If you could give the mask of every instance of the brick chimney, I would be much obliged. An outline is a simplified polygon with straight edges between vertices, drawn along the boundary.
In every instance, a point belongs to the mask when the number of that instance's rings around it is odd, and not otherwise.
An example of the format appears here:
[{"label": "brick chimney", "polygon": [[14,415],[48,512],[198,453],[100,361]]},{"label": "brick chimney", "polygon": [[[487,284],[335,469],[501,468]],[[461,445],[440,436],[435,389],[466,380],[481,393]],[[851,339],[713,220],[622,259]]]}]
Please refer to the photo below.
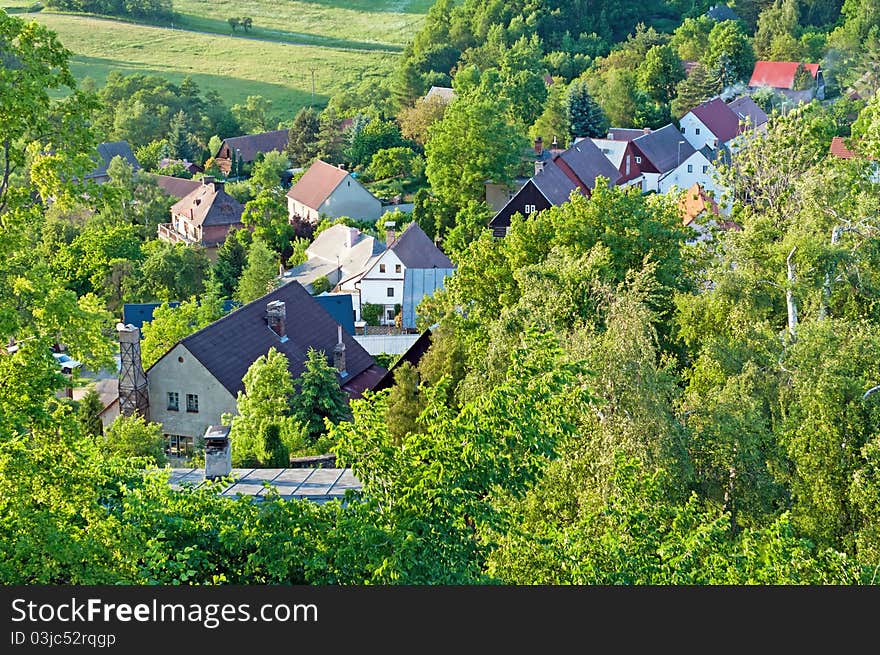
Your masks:
[{"label": "brick chimney", "polygon": [[643,129],[643,133],[646,134],[650,134],[651,132],[651,128],[647,127],[644,127]]},{"label": "brick chimney", "polygon": [[286,339],[286,304],[282,301],[272,301],[267,304],[267,310],[266,315],[268,327],[280,338]]},{"label": "brick chimney", "polygon": [[348,376],[348,373],[346,369],[345,345],[342,338],[342,329],[341,325],[337,325],[338,334],[337,335],[337,343],[333,351],[334,365],[340,376],[344,378]]},{"label": "brick chimney", "polygon": [[541,136],[537,136],[534,141],[534,150],[536,155],[540,157],[543,152],[543,141]]},{"label": "brick chimney", "polygon": [[396,238],[395,230],[396,222],[394,221],[386,221],[384,224],[386,232],[386,246],[390,246]]}]

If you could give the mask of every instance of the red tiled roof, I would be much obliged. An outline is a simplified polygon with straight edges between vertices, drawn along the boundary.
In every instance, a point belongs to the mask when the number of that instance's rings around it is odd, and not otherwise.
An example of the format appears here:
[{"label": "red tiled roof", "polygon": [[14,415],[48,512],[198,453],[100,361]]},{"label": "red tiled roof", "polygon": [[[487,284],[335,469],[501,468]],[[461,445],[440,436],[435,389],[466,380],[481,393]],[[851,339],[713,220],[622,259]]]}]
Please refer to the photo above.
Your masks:
[{"label": "red tiled roof", "polygon": [[720,144],[726,143],[739,133],[739,118],[720,97],[704,102],[690,111],[717,137]]},{"label": "red tiled roof", "polygon": [[836,136],[832,138],[830,149],[830,153],[834,156],[845,159],[851,159],[857,156],[855,152],[848,148],[845,143],[844,137]]},{"label": "red tiled roof", "polygon": [[682,213],[683,225],[687,226],[696,218],[707,211],[715,215],[719,215],[719,208],[717,204],[698,183],[694,183],[681,197],[679,201],[679,208]]},{"label": "red tiled roof", "polygon": [[[785,62],[757,61],[750,80],[748,86],[753,87],[768,86],[774,88],[792,89],[795,73],[801,62]],[[804,67],[809,71],[813,78],[817,79],[819,64],[803,63]]]},{"label": "red tiled roof", "polygon": [[317,159],[294,186],[287,192],[287,196],[314,210],[318,210],[323,203],[333,192],[342,181],[348,175],[347,171]]}]

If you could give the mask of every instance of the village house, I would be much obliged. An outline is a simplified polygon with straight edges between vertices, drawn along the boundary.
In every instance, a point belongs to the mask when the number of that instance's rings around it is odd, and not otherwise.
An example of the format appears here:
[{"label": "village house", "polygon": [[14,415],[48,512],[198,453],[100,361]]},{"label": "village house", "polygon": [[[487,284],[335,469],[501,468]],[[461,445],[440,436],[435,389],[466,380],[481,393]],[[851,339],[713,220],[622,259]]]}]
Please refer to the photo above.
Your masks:
[{"label": "village house", "polygon": [[202,181],[152,173],[146,174],[168,195],[179,200],[182,199],[197,189],[202,186]]},{"label": "village house", "polygon": [[132,151],[130,146],[127,141],[117,141],[99,143],[96,149],[100,159],[96,168],[91,172],[85,176],[86,180],[101,184],[107,182],[110,178],[107,169],[114,157],[119,156],[132,166],[134,171],[140,170],[141,166]]},{"label": "village house", "polygon": [[[822,100],[825,96],[825,84],[823,74],[818,63],[787,62],[757,61],[748,84],[749,89],[753,90],[764,87],[768,87],[781,94],[796,104],[800,102],[808,102],[815,98]],[[803,88],[796,88],[797,84],[798,70],[802,67],[813,80]]]},{"label": "village house", "polygon": [[560,205],[568,201],[572,192],[579,192],[589,197],[599,178],[604,178],[609,185],[615,185],[620,177],[619,171],[591,139],[583,139],[566,150],[553,155],[549,160],[536,162],[536,172],[491,220],[488,224],[495,236],[503,237],[509,228],[511,219],[514,214],[527,216],[550,207]]},{"label": "village house", "polygon": [[679,121],[681,133],[696,151],[706,146],[716,149],[727,144],[741,132],[740,118],[719,96],[699,104],[684,115]]},{"label": "village house", "polygon": [[343,168],[329,164],[319,159],[315,161],[297,182],[287,192],[289,218],[291,222],[303,220],[316,224],[324,217],[335,218],[345,216],[364,221],[375,221],[382,215],[383,209],[381,201],[370,193],[354,176]]},{"label": "village house", "polygon": [[224,190],[224,183],[216,180],[211,176],[204,176],[199,186],[171,207],[171,223],[158,225],[158,238],[171,242],[181,242],[191,245],[200,245],[208,249],[208,255],[213,256],[225,240],[227,235],[231,230],[244,228],[241,218],[244,209],[243,205]]},{"label": "village house", "polygon": [[336,370],[340,387],[352,398],[360,397],[364,391],[373,387],[386,372],[300,284],[287,284],[253,302],[243,306],[178,342],[145,372],[140,365],[139,330],[132,325],[119,324],[121,359],[119,390],[121,413],[129,413],[135,409],[152,421],[160,423],[174,454],[191,453],[197,438],[204,434],[209,425],[220,425],[223,413],[235,414],[237,394],[244,390],[243,377],[256,359],[274,348],[288,357],[290,374],[295,378],[303,372],[309,347],[322,351]]},{"label": "village house", "polygon": [[[413,220],[398,237],[395,232],[393,222],[387,225],[384,249],[369,261],[359,274],[342,280],[339,286],[342,291],[355,291],[359,302],[357,309],[357,320],[362,320],[364,306],[368,304],[381,306],[380,324],[393,324],[397,315],[403,309],[405,281],[408,277],[421,279],[419,302],[424,295],[430,295],[443,284],[445,277],[453,274],[455,267],[449,259],[428,237],[418,224]],[[434,271],[430,288],[424,288],[425,270]],[[436,279],[439,270],[440,280]]]},{"label": "village house", "polygon": [[224,176],[239,175],[239,165],[251,164],[257,160],[258,156],[273,151],[283,153],[287,149],[289,129],[278,130],[249,135],[245,135],[224,139],[217,152],[213,154],[215,162]]},{"label": "village house", "polygon": [[694,235],[686,241],[690,246],[704,241],[712,240],[712,230],[735,230],[739,232],[742,228],[735,222],[722,218],[722,211],[715,199],[697,183],[682,193],[679,199],[679,207],[682,217],[683,225],[689,227],[694,231]]},{"label": "village house", "polygon": [[[510,201],[529,180],[531,171],[524,175],[518,175],[508,184],[488,180],[485,185],[486,193],[486,201],[492,211],[497,213]],[[533,149],[524,158],[524,163],[535,166],[535,173],[543,163],[545,163],[561,152],[557,145],[557,138],[554,137],[550,148],[544,148],[543,137],[539,136],[534,139]]]}]

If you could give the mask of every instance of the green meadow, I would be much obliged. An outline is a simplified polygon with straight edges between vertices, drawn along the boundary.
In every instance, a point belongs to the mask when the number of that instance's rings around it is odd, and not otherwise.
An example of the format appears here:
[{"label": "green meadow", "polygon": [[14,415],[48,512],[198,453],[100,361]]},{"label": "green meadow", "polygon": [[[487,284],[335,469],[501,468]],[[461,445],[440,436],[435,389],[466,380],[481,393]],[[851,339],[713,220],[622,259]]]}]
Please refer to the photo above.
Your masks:
[{"label": "green meadow", "polygon": [[177,82],[190,75],[202,88],[217,90],[229,105],[242,101],[249,95],[260,95],[272,101],[277,116],[291,118],[299,108],[312,102],[312,71],[314,71],[314,105],[323,106],[334,93],[365,80],[379,80],[391,75],[398,55],[389,51],[281,43],[156,27],[85,16],[39,12],[19,16],[36,20],[56,32],[64,45],[75,54],[70,65],[77,79],[91,78],[101,86],[110,72],[156,74]]}]

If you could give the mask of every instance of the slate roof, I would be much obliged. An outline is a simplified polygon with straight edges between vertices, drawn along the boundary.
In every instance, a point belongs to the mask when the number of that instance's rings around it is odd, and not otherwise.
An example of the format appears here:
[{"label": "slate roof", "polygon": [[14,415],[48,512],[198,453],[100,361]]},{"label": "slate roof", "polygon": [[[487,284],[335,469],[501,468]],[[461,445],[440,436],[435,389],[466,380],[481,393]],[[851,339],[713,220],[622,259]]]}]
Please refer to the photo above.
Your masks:
[{"label": "slate roof", "polygon": [[120,156],[128,162],[136,172],[141,168],[127,141],[117,141],[115,142],[104,142],[99,144],[96,148],[101,160],[97,168],[87,175],[86,179],[107,176],[107,168],[115,156]]},{"label": "slate roof", "polygon": [[545,164],[544,168],[531,178],[534,185],[547,200],[553,205],[559,205],[568,201],[571,193],[574,189],[579,188],[555,163],[551,162]]},{"label": "slate roof", "polygon": [[244,207],[240,202],[225,192],[223,183],[214,181],[210,178],[203,178],[201,185],[171,207],[172,215],[180,214],[189,217],[190,223],[203,226],[240,224]]},{"label": "slate roof", "polygon": [[455,98],[455,90],[449,87],[431,86],[431,87],[423,98],[426,100],[432,97],[438,97],[447,102],[449,102]]},{"label": "slate roof", "polygon": [[154,180],[161,189],[171,196],[181,199],[200,187],[203,183],[199,180],[195,180],[151,173],[150,178]]},{"label": "slate roof", "polygon": [[729,20],[739,20],[739,16],[727,5],[716,5],[711,7],[706,13],[706,16],[718,22]]},{"label": "slate roof", "polygon": [[[339,325],[325,309],[299,284],[285,284],[272,292],[232,312],[180,341],[189,351],[234,397],[244,389],[242,380],[250,365],[259,357],[264,355],[273,347],[287,356],[291,375],[296,378],[303,372],[309,346],[323,351],[332,366],[333,349],[336,344]],[[341,386],[353,385],[356,390],[360,382],[367,378],[367,383],[385,373],[383,368],[376,366],[373,359],[347,331],[342,330],[342,340],[346,347],[346,368],[348,375],[340,380]],[[269,328],[265,317],[267,302],[282,301],[286,306],[286,340],[281,338]],[[372,367],[379,369],[367,372]]]},{"label": "slate roof", "polygon": [[650,132],[648,128],[643,129],[629,128],[610,128],[607,137],[609,140],[624,141],[632,141]]},{"label": "slate roof", "polygon": [[748,122],[751,128],[756,128],[767,123],[768,117],[762,108],[748,95],[743,95],[729,103],[728,107],[736,114],[740,121],[745,122],[748,118]]},{"label": "slate roof", "polygon": [[223,141],[217,153],[213,153],[216,158],[225,143],[233,153],[238,148],[243,162],[253,162],[259,154],[273,151],[284,152],[287,146],[289,130],[285,129],[228,138]]},{"label": "slate roof", "polygon": [[352,299],[350,294],[331,294],[326,292],[313,297],[328,313],[337,322],[350,334],[355,334]]},{"label": "slate roof", "polygon": [[289,189],[286,195],[305,206],[317,211],[324,202],[348,175],[348,171],[329,164],[319,159],[314,162],[298,181],[298,182]]},{"label": "slate roof", "polygon": [[559,155],[554,161],[569,177],[572,173],[578,178],[574,181],[580,186],[592,190],[596,184],[596,178],[601,176],[609,180],[609,184],[614,184],[620,176],[619,171],[590,139],[585,139],[576,143]]},{"label": "slate roof", "polygon": [[[792,89],[795,74],[800,62],[788,62],[756,61],[752,75],[748,83],[748,87],[768,86],[774,88]],[[804,63],[804,67],[808,70],[815,80],[819,70],[819,64]]]},{"label": "slate roof", "polygon": [[404,362],[408,362],[417,367],[421,359],[430,347],[432,334],[430,329],[426,329],[410,347],[407,351],[400,356],[383,376],[374,388],[376,392],[394,385],[394,374],[397,368]]},{"label": "slate roof", "polygon": [[593,138],[592,141],[606,156],[619,171],[628,143],[629,142],[609,139],[599,139]]},{"label": "slate roof", "polygon": [[447,256],[432,242],[417,223],[413,220],[391,244],[388,249],[393,251],[407,269],[431,269],[435,268],[446,269],[455,268]]},{"label": "slate roof", "polygon": [[659,129],[654,130],[634,140],[636,146],[656,169],[662,174],[675,168],[693,154],[695,150],[683,137],[673,124],[669,124]]},{"label": "slate roof", "polygon": [[717,137],[719,144],[725,143],[737,136],[740,132],[739,117],[721,98],[715,98],[701,103],[689,111],[695,116]]}]

